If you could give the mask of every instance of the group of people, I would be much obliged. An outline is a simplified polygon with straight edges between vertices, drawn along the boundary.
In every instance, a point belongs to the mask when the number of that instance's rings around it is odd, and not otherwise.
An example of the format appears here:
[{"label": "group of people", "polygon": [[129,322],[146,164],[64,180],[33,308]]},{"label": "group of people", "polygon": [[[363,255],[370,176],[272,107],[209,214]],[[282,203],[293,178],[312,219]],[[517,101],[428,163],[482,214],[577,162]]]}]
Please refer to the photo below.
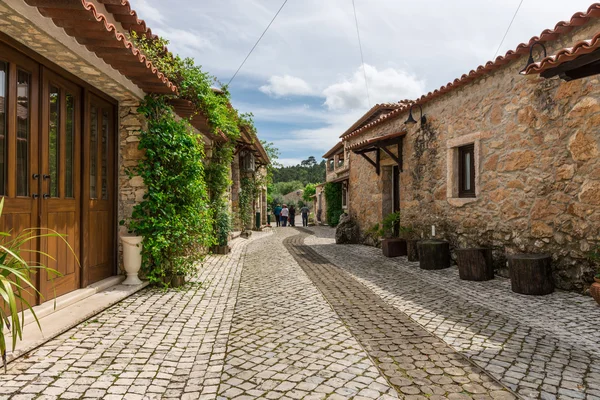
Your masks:
[{"label": "group of people", "polygon": [[[286,204],[282,206],[278,204],[275,208],[274,211],[276,226],[281,226],[285,227],[289,225],[290,226],[295,227],[296,208],[292,205],[288,208]],[[302,217],[303,226],[308,227],[308,218],[310,210],[307,206],[303,206],[300,210]]]}]

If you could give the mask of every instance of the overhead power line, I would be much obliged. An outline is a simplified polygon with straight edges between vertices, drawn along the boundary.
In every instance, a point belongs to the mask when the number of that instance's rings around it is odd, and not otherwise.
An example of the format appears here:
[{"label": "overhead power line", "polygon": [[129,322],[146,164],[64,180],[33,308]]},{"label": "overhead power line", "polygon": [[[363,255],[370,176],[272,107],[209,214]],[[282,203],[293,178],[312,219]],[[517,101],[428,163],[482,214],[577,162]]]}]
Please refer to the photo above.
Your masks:
[{"label": "overhead power line", "polygon": [[524,1],[525,0],[521,0],[515,12],[507,29],[498,48],[495,53],[493,58],[494,60],[497,56],[503,44],[512,25]]},{"label": "overhead power line", "polygon": [[281,6],[268,25],[249,52],[235,73],[230,80],[227,85],[229,86],[234,79],[257,46],[271,26],[288,1],[289,0],[284,0],[283,4]]},{"label": "overhead power line", "polygon": [[358,40],[359,47],[360,51],[362,67],[364,76],[367,95],[369,107],[371,106],[370,96],[368,83],[364,60],[364,58],[361,40],[360,32],[359,27],[356,10],[355,4],[355,0],[352,0],[355,22]]}]

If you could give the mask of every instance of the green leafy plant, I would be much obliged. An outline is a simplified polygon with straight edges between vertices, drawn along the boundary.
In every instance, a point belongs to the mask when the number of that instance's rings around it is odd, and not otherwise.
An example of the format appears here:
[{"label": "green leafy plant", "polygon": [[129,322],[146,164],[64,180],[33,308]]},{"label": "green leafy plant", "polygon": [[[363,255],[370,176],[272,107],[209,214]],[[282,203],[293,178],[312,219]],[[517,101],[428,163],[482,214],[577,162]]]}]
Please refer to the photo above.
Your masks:
[{"label": "green leafy plant", "polygon": [[304,187],[304,191],[302,197],[305,203],[310,203],[313,201],[312,196],[316,195],[316,184],[308,184]]},{"label": "green leafy plant", "polygon": [[227,246],[229,238],[229,234],[232,229],[232,223],[231,216],[228,209],[226,204],[222,202],[216,213],[215,220],[216,244],[220,246]]},{"label": "green leafy plant", "polygon": [[250,227],[252,227],[254,206],[254,202],[258,195],[262,182],[253,173],[252,176],[243,177],[240,181],[239,208],[239,215],[242,225],[242,231],[246,230]]},{"label": "green leafy plant", "polygon": [[327,206],[326,217],[327,224],[330,226],[336,226],[339,222],[340,217],[344,212],[342,205],[342,183],[334,183],[330,182],[325,185],[324,190],[326,201]]},{"label": "green leafy plant", "polygon": [[388,215],[383,219],[382,224],[382,228],[383,234],[390,234],[395,237],[395,231],[398,226],[399,226],[400,222],[400,212],[398,211]]},{"label": "green leafy plant", "polygon": [[[17,341],[22,339],[24,324],[24,311],[29,309],[40,330],[41,326],[31,305],[27,300],[28,295],[36,295],[42,297],[41,293],[37,290],[33,281],[33,277],[38,270],[46,270],[50,276],[58,277],[62,275],[57,271],[40,264],[34,264],[26,260],[32,255],[40,255],[53,259],[50,255],[28,248],[29,243],[37,241],[41,238],[56,237],[61,238],[72,251],[64,236],[52,231],[48,233],[40,233],[40,229],[31,228],[25,230],[14,236],[9,232],[0,232],[0,352],[6,373],[6,354],[7,348],[5,334],[5,327],[9,329],[12,339],[12,348],[14,352]],[[0,217],[2,214],[4,203],[4,197],[0,201]],[[22,305],[21,319],[17,310],[18,305]]]},{"label": "green leafy plant", "polygon": [[187,121],[176,118],[172,109],[163,97],[147,96],[138,111],[148,119],[148,129],[141,132],[139,148],[145,150],[145,158],[141,160],[135,172],[142,177],[147,189],[142,202],[135,206],[129,224],[129,230],[144,237],[143,256],[143,271],[151,283],[162,284],[169,281],[169,277],[175,274],[191,276],[196,272],[196,264],[202,260],[203,249],[209,248],[215,241],[213,234],[214,211],[210,207],[207,185],[204,178],[204,153],[202,141],[195,133]]}]

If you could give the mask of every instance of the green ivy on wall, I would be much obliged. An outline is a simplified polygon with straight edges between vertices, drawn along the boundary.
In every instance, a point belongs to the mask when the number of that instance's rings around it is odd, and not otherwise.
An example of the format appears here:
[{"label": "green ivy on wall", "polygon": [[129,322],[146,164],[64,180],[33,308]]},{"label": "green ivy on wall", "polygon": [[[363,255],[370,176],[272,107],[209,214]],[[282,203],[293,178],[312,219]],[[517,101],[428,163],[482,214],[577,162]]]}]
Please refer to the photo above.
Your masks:
[{"label": "green ivy on wall", "polygon": [[140,161],[135,173],[142,177],[147,188],[143,201],[134,207],[129,229],[144,238],[143,249],[143,271],[152,283],[162,283],[173,275],[192,275],[196,270],[196,263],[202,259],[201,249],[210,247],[214,242],[212,231],[213,219],[213,212],[210,208],[207,188],[204,176],[204,152],[202,140],[196,135],[187,121],[176,118],[175,113],[162,96],[148,96],[137,110],[148,119],[148,129],[141,132],[139,148],[145,150],[145,157]]},{"label": "green ivy on wall", "polygon": [[242,230],[246,230],[248,227],[252,227],[254,212],[254,202],[260,192],[261,182],[253,172],[252,176],[243,177],[240,181],[239,206],[239,215],[242,226]]},{"label": "green ivy on wall", "polygon": [[326,215],[326,221],[329,226],[336,226],[339,222],[340,217],[344,212],[342,205],[342,183],[333,183],[329,182],[324,186],[324,190],[326,201],[327,208]]}]

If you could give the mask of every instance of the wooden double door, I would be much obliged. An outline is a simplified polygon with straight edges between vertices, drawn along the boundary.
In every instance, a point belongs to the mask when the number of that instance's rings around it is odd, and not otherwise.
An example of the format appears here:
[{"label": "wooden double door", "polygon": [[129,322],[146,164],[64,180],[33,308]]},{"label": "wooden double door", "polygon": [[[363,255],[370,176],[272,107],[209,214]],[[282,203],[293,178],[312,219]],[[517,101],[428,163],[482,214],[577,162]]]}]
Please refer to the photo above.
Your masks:
[{"label": "wooden double door", "polygon": [[114,193],[114,106],[56,73],[10,48],[0,45],[0,196],[5,197],[5,207],[0,223],[0,229],[14,235],[34,227],[41,237],[28,242],[28,249],[39,251],[25,254],[31,264],[44,264],[60,273],[58,275],[44,271],[37,273],[34,279],[42,298],[32,294],[28,300],[31,304],[38,304],[114,274]]}]

